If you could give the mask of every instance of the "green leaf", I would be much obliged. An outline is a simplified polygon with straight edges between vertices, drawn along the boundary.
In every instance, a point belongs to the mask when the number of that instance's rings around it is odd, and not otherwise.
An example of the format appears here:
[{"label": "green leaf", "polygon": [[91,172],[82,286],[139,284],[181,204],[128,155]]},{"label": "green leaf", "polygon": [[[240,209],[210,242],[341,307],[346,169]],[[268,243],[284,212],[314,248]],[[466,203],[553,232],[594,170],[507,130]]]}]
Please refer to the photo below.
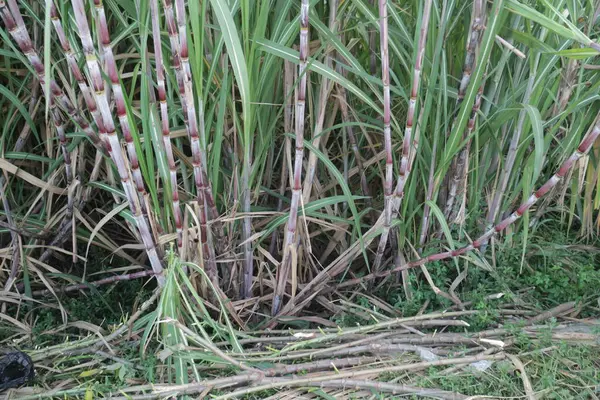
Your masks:
[{"label": "green leaf", "polygon": [[[375,111],[382,116],[382,109],[374,102],[360,89],[346,78],[319,62],[311,59],[307,68],[339,84],[349,91],[353,93],[361,100],[366,103]],[[258,42],[261,44],[261,49],[268,53],[273,54],[297,64],[299,63],[299,53],[292,49],[283,46],[270,40],[263,39]]]},{"label": "green leaf", "polygon": [[228,53],[227,53],[237,82],[237,86],[239,91],[243,106],[243,113],[244,125],[250,125],[250,88],[246,63],[238,32],[232,17],[231,12],[225,0],[210,0],[212,6],[218,20]]},{"label": "green leaf", "polygon": [[542,122],[540,113],[538,109],[528,104],[524,104],[523,107],[529,116],[532,127],[533,134],[534,138],[535,147],[534,154],[535,154],[534,161],[535,159],[533,174],[533,181],[535,182],[540,175],[543,163],[544,153],[545,155],[544,146],[544,138]]},{"label": "green leaf", "polygon": [[581,48],[569,49],[555,52],[554,54],[556,54],[560,56],[564,56],[573,59],[584,59],[597,56],[599,55],[598,51],[591,48],[587,47],[585,48]]},{"label": "green leaf", "polygon": [[[315,200],[309,203],[304,205],[303,210],[306,215],[322,208],[336,204],[348,202],[348,197],[339,195],[341,196],[333,196]],[[259,240],[260,241],[270,236],[273,231],[278,227],[286,223],[289,218],[289,213],[285,213],[273,219],[261,233]],[[352,196],[352,200],[358,200],[364,198],[359,196]]]},{"label": "green leaf", "polygon": [[224,138],[224,127],[226,107],[226,102],[228,94],[228,90],[230,86],[229,81],[228,69],[225,69],[223,78],[221,84],[221,89],[219,94],[219,98],[217,124],[215,129],[213,145],[213,155],[212,172],[213,170],[212,183],[217,191],[220,186],[219,181],[219,167],[221,164],[221,150]]},{"label": "green leaf", "polygon": [[520,15],[541,25],[553,32],[563,37],[575,40],[588,46],[591,41],[589,38],[562,16],[560,12],[550,5],[546,0],[541,0],[565,23],[567,23],[568,27],[566,27],[551,19],[531,7],[527,6],[516,0],[507,0],[506,8],[513,13]]},{"label": "green leaf", "polygon": [[355,227],[357,231],[366,262],[366,254],[364,246],[364,243],[360,227],[360,217],[354,201],[352,193],[345,179],[336,166],[332,163],[330,159],[313,145],[309,140],[305,140],[304,144],[310,151],[314,153],[317,157],[327,168],[337,181],[343,192],[346,197],[346,200],[351,211],[355,222]]},{"label": "green leaf", "polygon": [[495,42],[495,37],[500,25],[501,20],[500,16],[504,0],[495,0],[493,7],[490,13],[484,36],[481,43],[479,56],[477,60],[477,66],[472,76],[463,101],[459,112],[454,123],[444,152],[443,167],[438,169],[435,179],[440,180],[446,172],[450,163],[457,151],[459,143],[461,142],[463,133],[471,113],[472,107],[484,73],[490,54]]},{"label": "green leaf", "polygon": [[511,29],[507,33],[511,35],[515,40],[524,44],[532,49],[549,53],[552,53],[556,51],[553,47],[542,41],[537,38],[529,33],[520,31],[519,30]]},{"label": "green leaf", "polygon": [[41,140],[37,130],[36,125],[33,121],[27,109],[23,105],[17,96],[16,96],[7,88],[4,85],[0,84],[0,93],[11,102],[23,117],[38,140]]},{"label": "green leaf", "polygon": [[424,203],[430,207],[431,211],[436,218],[439,223],[442,230],[448,242],[450,249],[454,250],[455,246],[449,226],[445,217],[443,213],[435,202],[429,200]]}]

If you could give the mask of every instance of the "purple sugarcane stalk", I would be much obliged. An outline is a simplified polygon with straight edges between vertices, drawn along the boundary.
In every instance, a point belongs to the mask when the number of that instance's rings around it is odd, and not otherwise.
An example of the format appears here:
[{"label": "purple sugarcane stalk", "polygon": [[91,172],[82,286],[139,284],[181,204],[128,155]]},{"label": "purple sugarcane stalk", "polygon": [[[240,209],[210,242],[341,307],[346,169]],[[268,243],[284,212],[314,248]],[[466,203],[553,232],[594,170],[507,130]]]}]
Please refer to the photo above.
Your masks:
[{"label": "purple sugarcane stalk", "polygon": [[[9,0],[7,9],[5,1],[0,1],[0,15],[7,29],[22,51],[25,54],[37,73],[38,79],[46,98],[49,103],[49,110],[59,141],[65,164],[65,170],[67,186],[68,188],[71,184],[73,176],[70,155],[67,147],[68,143],[66,138],[62,116],[56,106],[55,98],[61,96],[68,100],[62,91],[58,88],[56,84],[51,85],[51,93],[46,93],[46,82],[49,77],[46,77],[43,64],[41,59],[35,50],[17,5],[13,0]],[[72,214],[73,204],[72,194],[69,190],[66,215],[68,220]]]},{"label": "purple sugarcane stalk", "polygon": [[177,175],[177,170],[173,154],[171,140],[169,122],[168,109],[164,71],[158,9],[157,4],[157,0],[150,0],[150,11],[152,26],[152,32],[155,58],[158,92],[158,98],[160,105],[161,130],[167,162],[169,167],[172,196],[172,204],[177,235],[177,244],[180,251],[183,244],[183,221],[179,198]]},{"label": "purple sugarcane stalk", "polygon": [[428,33],[428,27],[430,18],[432,2],[431,0],[426,0],[424,6],[421,25],[421,30],[418,44],[417,55],[413,75],[411,92],[403,142],[402,158],[400,164],[398,181],[395,190],[395,203],[393,209],[395,214],[398,212],[401,201],[404,195],[404,188],[410,173],[410,163],[412,139],[412,133],[416,107],[416,102],[419,94],[425,49]]},{"label": "purple sugarcane stalk", "polygon": [[387,0],[379,0],[380,34],[381,63],[382,67],[383,97],[383,109],[384,107],[383,121],[384,145],[386,158],[384,188],[384,229],[381,235],[374,263],[374,270],[379,270],[381,262],[387,243],[392,216],[392,196],[393,174],[393,161],[391,135],[391,126],[390,122],[391,118],[390,79],[389,67],[388,34]]},{"label": "purple sugarcane stalk", "polygon": [[[466,180],[467,171],[466,168],[471,140],[469,139],[468,143],[462,148],[456,161],[454,168],[454,173],[450,185],[448,201],[444,213],[449,222],[453,221],[461,210],[455,211],[453,208],[454,202],[457,197],[458,190],[459,185],[463,185]],[[474,130],[477,117],[481,104],[482,97],[483,95],[484,83],[482,82],[475,99],[471,113],[463,139],[469,138]],[[461,199],[461,207],[465,206]],[[462,194],[464,190],[460,189]]]},{"label": "purple sugarcane stalk", "polygon": [[473,2],[472,15],[472,23],[470,27],[470,32],[468,38],[467,49],[463,69],[463,75],[459,85],[457,98],[456,109],[460,107],[464,98],[471,79],[473,69],[475,68],[475,64],[477,48],[483,35],[483,20],[485,8],[483,0],[476,0]]},{"label": "purple sugarcane stalk", "polygon": [[381,36],[381,43],[384,92],[384,132],[386,152],[386,180],[384,185],[386,198],[384,224],[378,247],[373,270],[378,271],[381,265],[381,261],[385,250],[392,220],[397,217],[404,193],[404,189],[410,173],[410,162],[412,139],[412,134],[417,100],[419,93],[424,55],[428,32],[428,28],[431,11],[432,0],[425,1],[422,17],[421,28],[412,80],[410,97],[404,134],[398,181],[392,196],[391,190],[392,180],[391,176],[392,172],[390,114],[389,65],[387,43],[388,32],[387,25],[387,15],[386,0],[380,0]]},{"label": "purple sugarcane stalk", "polygon": [[272,314],[276,315],[280,310],[289,272],[291,268],[291,259],[293,252],[292,247],[296,245],[297,218],[299,201],[302,194],[301,177],[302,173],[304,148],[303,144],[304,140],[304,125],[306,97],[308,46],[309,24],[309,0],[301,0],[300,17],[300,29],[299,62],[298,73],[299,81],[297,91],[295,123],[295,131],[296,135],[295,142],[295,156],[293,174],[293,180],[292,193],[289,218],[287,225],[287,233],[285,236],[282,261],[277,271],[277,281],[273,301],[272,310]]},{"label": "purple sugarcane stalk", "polygon": [[[50,13],[51,11],[51,19],[56,33],[72,73],[82,93],[85,102],[88,109],[92,115],[96,123],[102,122],[93,94],[86,81],[82,72],[79,67],[77,60],[68,40],[67,39],[57,10],[54,4],[52,2]],[[100,134],[100,138],[103,142],[105,138],[101,135],[105,134],[102,129],[99,129]]]},{"label": "purple sugarcane stalk", "polygon": [[[471,79],[472,72],[475,67],[476,54],[483,32],[484,4],[482,0],[477,0],[473,2],[472,15],[472,21],[468,38],[467,49],[463,69],[463,76],[459,84],[456,108],[458,110],[464,99],[469,84]],[[462,148],[457,158],[453,161],[451,171],[446,177],[444,189],[447,187],[448,193],[444,210],[444,214],[449,221],[450,217],[453,211],[453,207],[456,200],[458,182],[461,178],[465,162],[464,158],[468,156],[468,151],[469,143]],[[467,127],[463,135],[463,140],[470,135],[471,130]],[[474,104],[471,115],[471,119],[474,118],[473,112],[479,109],[479,105]],[[483,83],[479,89],[483,91]],[[482,99],[479,94],[479,101]],[[462,166],[458,165],[462,162]]]},{"label": "purple sugarcane stalk", "polygon": [[157,275],[157,279],[160,285],[164,284],[164,279],[162,275],[163,267],[157,252],[151,232],[147,221],[142,214],[139,198],[131,181],[127,160],[123,153],[119,139],[117,135],[109,104],[108,97],[106,93],[100,65],[96,56],[93,42],[91,36],[84,5],[82,0],[72,0],[73,9],[78,31],[82,44],[95,98],[102,118],[102,125],[106,132],[106,146],[112,159],[116,166],[124,191],[144,245],[153,270]]},{"label": "purple sugarcane stalk", "polygon": [[[28,59],[35,71],[40,85],[46,97],[50,103],[49,108],[54,107],[54,101],[82,128],[84,132],[96,146],[104,150],[101,145],[101,141],[85,119],[72,104],[70,100],[54,80],[45,76],[44,69],[44,65],[40,57],[34,47],[25,25],[17,4],[15,0],[0,0],[0,16],[10,34]],[[50,89],[50,93],[45,93],[46,79],[50,79],[49,85]]]},{"label": "purple sugarcane stalk", "polygon": [[[191,67],[189,63],[185,11],[184,0],[175,0],[175,5],[179,37],[180,62],[184,73],[183,82],[186,95],[186,102],[188,109],[188,115],[190,111],[189,107],[193,107],[194,116],[197,112],[193,101],[194,97],[193,92]],[[218,217],[218,213],[212,192],[211,183],[207,176],[207,160],[205,148],[206,139],[205,136],[204,110],[202,100],[198,98],[199,104],[197,115],[199,122],[196,126],[197,136],[200,142],[199,150],[203,182],[204,184],[202,188],[206,204],[208,206],[207,219],[210,220]]]},{"label": "purple sugarcane stalk", "polygon": [[[87,108],[92,115],[94,121],[97,125],[101,142],[105,144],[106,138],[106,132],[103,125],[102,118],[98,110],[92,91],[87,83],[81,70],[78,64],[77,59],[66,36],[57,10],[53,2],[50,10],[51,16],[51,20],[68,63],[70,69],[81,91]],[[87,203],[92,187],[86,186],[83,196],[83,201]],[[99,173],[98,168],[95,167],[90,178],[90,182],[94,181]],[[96,154],[96,159],[95,166],[98,165],[100,159],[103,153],[101,152]],[[65,224],[70,217],[65,219]],[[102,150],[106,149],[102,146]],[[59,228],[59,232],[63,229]],[[97,152],[101,150],[97,149]]]},{"label": "purple sugarcane stalk", "polygon": [[147,215],[145,204],[146,191],[143,179],[127,113],[125,100],[111,44],[109,32],[102,0],[94,0],[94,5],[96,9],[98,25],[97,33],[102,47],[107,76],[108,76],[111,82],[118,118],[124,138],[126,142],[126,147],[129,158],[130,166],[134,182],[139,195],[142,212]]},{"label": "purple sugarcane stalk", "polygon": [[[294,114],[293,99],[291,95],[294,81],[294,71],[292,62],[284,60],[284,94],[285,98],[284,121],[284,131],[287,133],[291,132],[293,128],[293,118]],[[286,135],[284,140],[285,142],[285,146],[283,152],[281,178],[279,193],[283,198],[289,180],[288,171],[288,159],[287,155],[291,153],[291,145],[290,138]],[[275,257],[278,233],[277,228],[272,234],[269,249],[269,253]],[[283,208],[283,202],[282,197],[278,199],[277,211],[280,212]]]},{"label": "purple sugarcane stalk", "polygon": [[184,109],[183,115],[192,150],[192,162],[197,193],[199,227],[203,258],[208,276],[217,285],[218,279],[214,249],[208,226],[209,214],[206,209],[208,193],[210,194],[206,183],[208,179],[202,161],[200,138],[192,85],[191,69],[189,64],[184,3],[180,0],[176,0],[177,22],[175,16],[175,11],[171,0],[163,0],[163,4],[171,47],[171,52],[176,73],[176,77],[182,105]]},{"label": "purple sugarcane stalk", "polygon": [[373,273],[357,279],[348,280],[337,286],[339,288],[346,287],[377,278],[388,276],[393,273],[404,270],[421,266],[429,262],[443,260],[453,258],[479,248],[488,240],[493,236],[501,232],[516,221],[541,198],[545,195],[563,179],[573,165],[583,156],[588,153],[590,149],[600,134],[600,112],[597,116],[593,126],[584,137],[577,148],[571,156],[567,158],[554,175],[545,182],[538,190],[534,192],[510,215],[467,246],[455,250],[438,253],[421,258],[391,270]]},{"label": "purple sugarcane stalk", "polygon": [[[319,99],[319,103],[315,128],[313,132],[313,136],[312,145],[318,149],[320,144],[325,117],[328,104],[328,100],[332,86],[330,81],[326,77],[322,77]],[[310,201],[311,193],[315,176],[317,163],[317,157],[314,152],[310,152],[306,169],[306,173],[303,192],[303,200],[305,204]],[[329,29],[334,35],[337,29],[336,26],[336,20],[338,4],[338,0],[332,0],[329,4],[330,11],[329,14]],[[330,44],[325,50],[325,65],[330,69],[332,65],[332,58],[330,54],[332,51]]]}]

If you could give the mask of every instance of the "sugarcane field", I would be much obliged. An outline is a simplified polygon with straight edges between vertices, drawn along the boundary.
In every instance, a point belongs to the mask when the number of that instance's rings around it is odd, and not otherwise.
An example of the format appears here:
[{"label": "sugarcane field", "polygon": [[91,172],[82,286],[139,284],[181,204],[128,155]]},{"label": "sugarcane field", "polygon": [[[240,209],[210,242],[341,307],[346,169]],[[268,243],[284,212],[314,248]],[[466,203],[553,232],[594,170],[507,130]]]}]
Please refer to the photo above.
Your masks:
[{"label": "sugarcane field", "polygon": [[0,0],[0,400],[77,399],[266,399],[270,400],[371,399],[600,399],[600,0]]}]

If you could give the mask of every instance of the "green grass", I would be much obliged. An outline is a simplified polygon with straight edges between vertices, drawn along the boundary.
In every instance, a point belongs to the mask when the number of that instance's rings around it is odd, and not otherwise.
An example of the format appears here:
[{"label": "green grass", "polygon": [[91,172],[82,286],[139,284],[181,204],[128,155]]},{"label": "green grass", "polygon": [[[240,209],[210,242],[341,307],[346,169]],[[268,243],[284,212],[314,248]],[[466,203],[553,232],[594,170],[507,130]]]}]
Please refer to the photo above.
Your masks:
[{"label": "green grass", "polygon": [[[528,250],[525,257],[522,256],[521,245],[524,239],[522,234],[518,233],[512,236],[510,244],[500,244],[491,270],[484,269],[477,265],[469,264],[468,274],[456,293],[462,302],[473,302],[472,308],[485,312],[468,318],[472,331],[483,330],[499,320],[500,316],[497,311],[498,304],[526,304],[540,310],[548,309],[564,303],[572,301],[595,304],[596,289],[600,284],[600,270],[596,267],[600,261],[600,254],[597,243],[593,241],[582,241],[574,230],[568,231],[561,229],[558,222],[549,221],[528,237]],[[413,298],[408,301],[400,283],[390,289],[388,285],[374,294],[389,304],[401,317],[414,315],[421,310],[424,304],[429,304],[423,311],[432,311],[452,306],[452,302],[436,295],[430,290],[427,282],[420,276],[419,272],[410,272],[410,282],[413,293]],[[438,262],[427,265],[435,285],[441,288],[448,288],[458,275],[456,265],[450,262]],[[355,316],[342,313],[335,317],[335,321],[342,326],[353,326],[358,322],[366,322]],[[379,313],[384,311],[359,293],[356,297],[356,304]],[[579,317],[590,317],[598,315],[598,308],[584,308]],[[504,293],[502,299],[486,299],[486,297],[498,293]],[[461,271],[468,262],[459,262]]]}]

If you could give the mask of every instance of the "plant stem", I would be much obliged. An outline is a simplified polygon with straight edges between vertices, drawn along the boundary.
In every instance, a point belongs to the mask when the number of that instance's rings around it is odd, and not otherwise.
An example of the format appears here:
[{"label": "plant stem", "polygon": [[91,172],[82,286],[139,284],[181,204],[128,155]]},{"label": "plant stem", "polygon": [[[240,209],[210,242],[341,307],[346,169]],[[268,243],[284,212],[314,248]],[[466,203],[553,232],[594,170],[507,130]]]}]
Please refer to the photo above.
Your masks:
[{"label": "plant stem", "polygon": [[157,0],[150,0],[150,11],[156,70],[157,80],[158,98],[160,105],[160,110],[161,128],[165,153],[169,169],[172,198],[172,205],[177,237],[177,244],[181,255],[181,248],[183,245],[183,220],[180,206],[177,176],[177,170],[173,154],[169,124],[168,106],[166,92],[165,78],[162,53],[162,47]]},{"label": "plant stem", "polygon": [[82,0],[72,0],[73,9],[78,31],[83,47],[86,58],[86,63],[92,84],[97,105],[99,106],[103,126],[106,130],[106,146],[112,159],[116,166],[124,191],[151,264],[160,286],[165,282],[162,274],[163,268],[147,221],[143,216],[140,203],[130,178],[127,160],[123,153],[119,139],[117,135],[109,104],[108,97],[105,90],[100,64],[95,54],[94,46],[91,36],[84,5]]},{"label": "plant stem", "polygon": [[386,153],[386,178],[384,186],[386,200],[384,214],[384,224],[378,247],[373,269],[378,272],[381,266],[381,262],[386,246],[392,220],[396,218],[404,195],[404,189],[410,173],[410,162],[412,142],[412,133],[417,101],[419,93],[425,48],[427,40],[432,1],[426,0],[424,4],[416,56],[413,72],[411,88],[402,148],[402,155],[400,163],[398,181],[392,196],[391,190],[393,166],[391,145],[390,112],[389,66],[387,42],[388,33],[386,0],[380,0],[381,40],[382,70],[384,89],[384,133]]},{"label": "plant stem", "polygon": [[575,163],[588,152],[600,134],[600,114],[599,112],[593,125],[586,134],[573,154],[567,158],[553,176],[549,179],[511,214],[468,245],[455,250],[438,253],[421,258],[394,269],[386,271],[369,274],[363,277],[346,281],[339,285],[338,288],[350,286],[370,280],[388,276],[396,272],[421,266],[429,262],[448,259],[456,257],[481,247],[493,236],[501,232],[516,221],[521,218],[524,213],[561,181]]},{"label": "plant stem", "polygon": [[[186,128],[191,145],[192,153],[192,161],[197,195],[200,238],[202,249],[202,255],[207,273],[213,283],[218,284],[218,279],[214,248],[212,244],[212,237],[208,226],[209,214],[206,208],[209,190],[207,186],[208,180],[201,152],[201,143],[199,133],[199,129],[192,87],[192,78],[188,55],[187,37],[184,5],[182,0],[176,0],[177,22],[176,24],[172,0],[163,0],[164,10],[166,17],[167,28],[170,40],[173,63],[175,69]],[[204,120],[200,124],[204,133]],[[204,117],[202,112],[199,117]]]},{"label": "plant stem", "polygon": [[307,66],[308,52],[309,18],[309,0],[301,0],[300,16],[299,20],[300,24],[300,35],[298,75],[299,81],[297,91],[295,123],[296,140],[295,145],[296,149],[293,173],[293,179],[292,194],[289,218],[287,225],[287,233],[285,238],[283,251],[284,255],[280,266],[277,272],[277,280],[272,308],[272,315],[276,315],[279,311],[282,303],[282,298],[291,266],[292,261],[291,259],[292,255],[296,256],[296,239],[298,206],[302,192],[301,179],[304,148],[304,126],[307,78],[308,72]]}]

